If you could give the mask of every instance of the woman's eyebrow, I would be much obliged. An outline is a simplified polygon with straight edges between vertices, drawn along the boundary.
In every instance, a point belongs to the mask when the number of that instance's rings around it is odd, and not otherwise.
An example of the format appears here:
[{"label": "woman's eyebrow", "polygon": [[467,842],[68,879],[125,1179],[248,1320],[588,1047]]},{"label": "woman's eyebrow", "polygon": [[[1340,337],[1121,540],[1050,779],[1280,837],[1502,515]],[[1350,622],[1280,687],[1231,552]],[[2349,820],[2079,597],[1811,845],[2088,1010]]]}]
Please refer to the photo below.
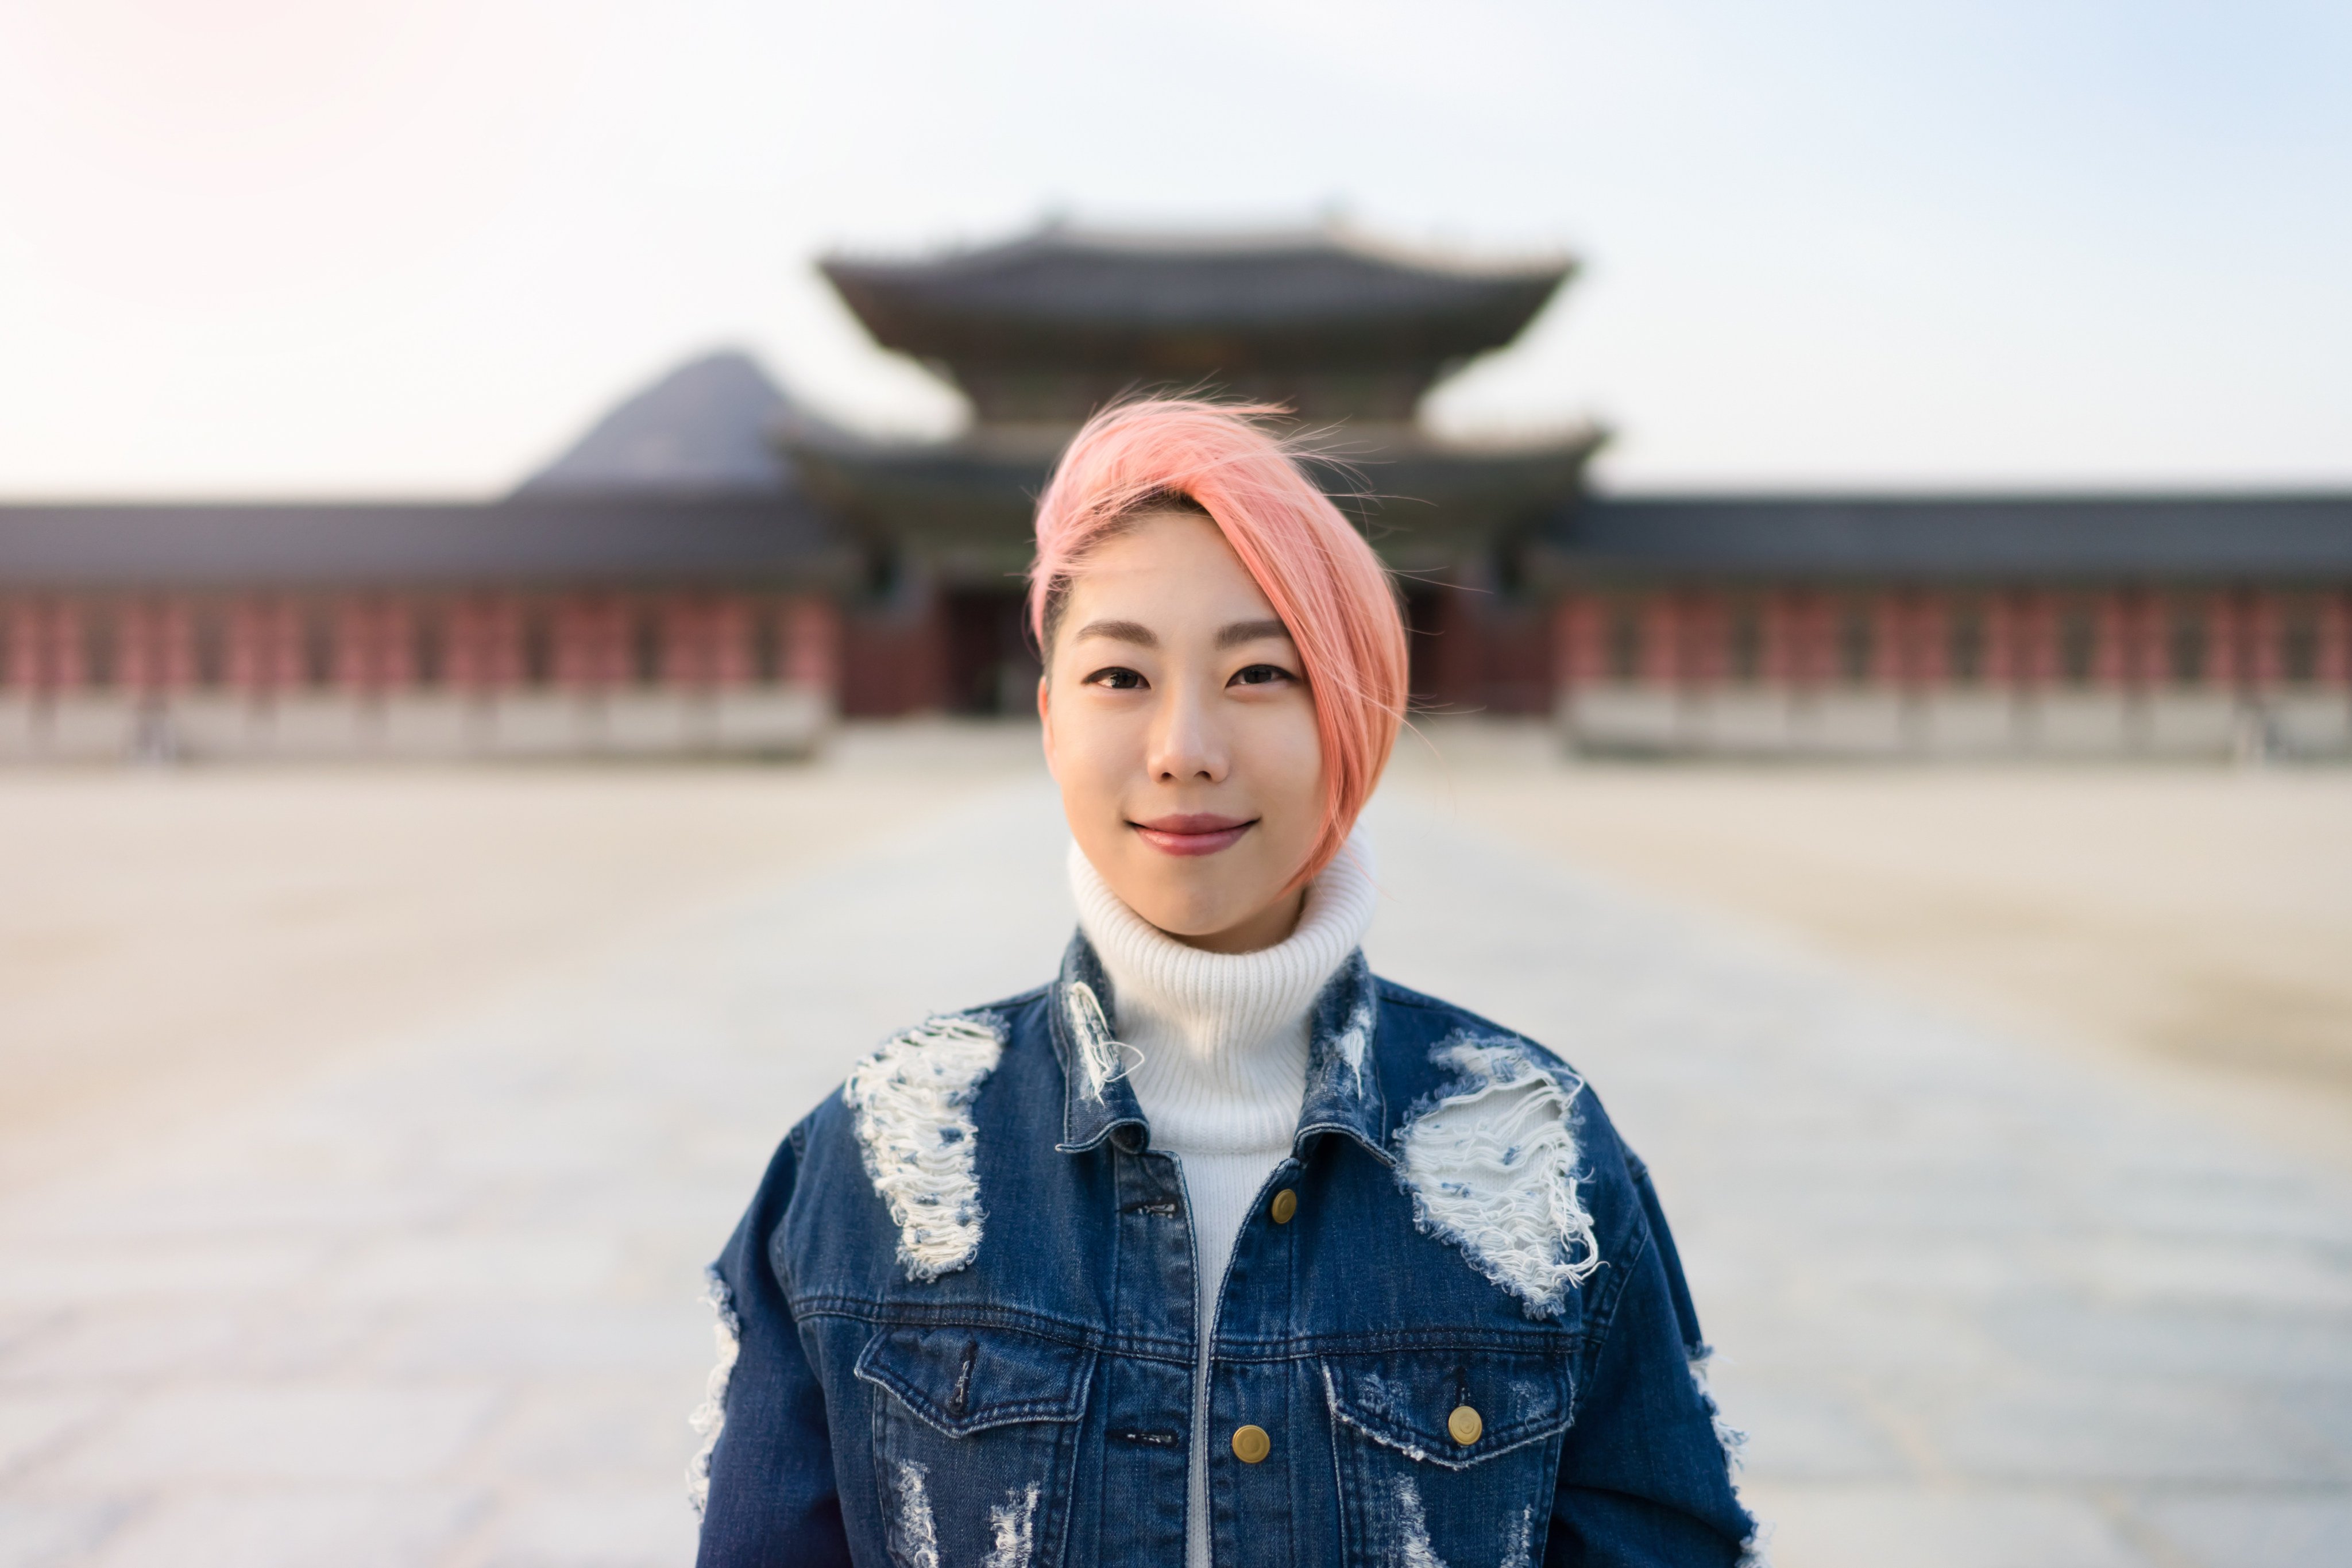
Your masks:
[{"label": "woman's eyebrow", "polygon": [[1288,640],[1291,637],[1287,626],[1278,619],[1270,618],[1230,624],[1218,633],[1215,646],[1221,650],[1260,640],[1271,638]]},{"label": "woman's eyebrow", "polygon": [[1126,642],[1148,648],[1159,647],[1159,639],[1150,628],[1139,623],[1129,620],[1097,620],[1087,624],[1076,633],[1076,639],[1097,637]]}]

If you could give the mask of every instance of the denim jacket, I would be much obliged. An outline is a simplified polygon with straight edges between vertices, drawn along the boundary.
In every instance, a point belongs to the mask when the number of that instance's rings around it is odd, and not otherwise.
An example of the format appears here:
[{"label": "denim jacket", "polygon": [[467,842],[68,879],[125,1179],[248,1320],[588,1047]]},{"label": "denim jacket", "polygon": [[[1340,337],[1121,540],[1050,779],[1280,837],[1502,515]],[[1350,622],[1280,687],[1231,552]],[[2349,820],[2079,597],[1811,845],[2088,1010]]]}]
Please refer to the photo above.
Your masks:
[{"label": "denim jacket", "polygon": [[[1737,1435],[1720,1424],[1697,1369],[1706,1354],[1671,1237],[1644,1169],[1559,1058],[1481,1017],[1374,977],[1357,953],[1317,999],[1306,1093],[1291,1152],[1267,1178],[1214,1298],[1207,1498],[1218,1568],[1733,1563],[1755,1535],[1727,1473]],[[696,1482],[707,1490],[699,1560],[706,1568],[856,1563],[864,1568],[1161,1568],[1183,1563],[1196,1338],[1195,1249],[1179,1161],[1155,1149],[1106,1025],[1112,1000],[1095,954],[1078,937],[1055,984],[894,1037],[788,1135],[711,1276],[723,1346]],[[1466,1109],[1512,1086],[1533,1118],[1499,1144]]]}]

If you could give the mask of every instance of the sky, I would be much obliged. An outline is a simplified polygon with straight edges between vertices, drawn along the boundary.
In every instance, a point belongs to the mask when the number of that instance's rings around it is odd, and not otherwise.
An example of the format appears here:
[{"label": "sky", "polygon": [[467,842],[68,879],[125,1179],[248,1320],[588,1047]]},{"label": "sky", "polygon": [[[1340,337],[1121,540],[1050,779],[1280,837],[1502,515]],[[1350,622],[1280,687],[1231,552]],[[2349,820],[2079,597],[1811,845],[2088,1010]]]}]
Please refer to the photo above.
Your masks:
[{"label": "sky", "polygon": [[829,251],[898,257],[1012,237],[1052,215],[1096,226],[1267,229],[1336,218],[1386,239],[1477,255],[1573,254],[1582,269],[1519,343],[1472,366],[1432,400],[1432,422],[1465,438],[1526,435],[1590,417],[1615,432],[1597,479],[1615,490],[2352,487],[2352,6],[2295,0],[1234,0],[804,4],[667,0],[0,0],[0,498],[494,496],[550,458],[614,400],[694,353],[746,346],[808,407],[877,433],[946,434],[961,405],[921,371],[875,350],[812,268]]}]

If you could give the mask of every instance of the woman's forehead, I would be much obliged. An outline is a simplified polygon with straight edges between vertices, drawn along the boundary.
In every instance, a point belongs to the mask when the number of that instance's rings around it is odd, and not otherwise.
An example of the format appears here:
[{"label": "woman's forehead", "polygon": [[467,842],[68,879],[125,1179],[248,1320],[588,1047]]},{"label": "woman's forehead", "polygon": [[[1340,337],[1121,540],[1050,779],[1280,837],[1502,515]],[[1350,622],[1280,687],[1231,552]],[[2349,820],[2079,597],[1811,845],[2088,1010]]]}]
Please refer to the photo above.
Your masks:
[{"label": "woman's forehead", "polygon": [[1067,618],[1073,625],[1114,609],[1121,619],[1157,621],[1228,620],[1241,615],[1263,618],[1273,615],[1269,601],[1213,521],[1199,512],[1163,511],[1144,516],[1087,553],[1072,575]]}]

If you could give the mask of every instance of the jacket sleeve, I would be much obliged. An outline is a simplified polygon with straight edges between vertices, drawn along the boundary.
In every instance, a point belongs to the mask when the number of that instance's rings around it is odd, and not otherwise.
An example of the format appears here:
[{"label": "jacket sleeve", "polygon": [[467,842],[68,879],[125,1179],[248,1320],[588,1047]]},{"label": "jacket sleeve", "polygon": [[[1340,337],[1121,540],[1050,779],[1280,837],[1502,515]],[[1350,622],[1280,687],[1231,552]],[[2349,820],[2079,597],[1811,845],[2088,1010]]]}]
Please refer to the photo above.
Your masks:
[{"label": "jacket sleeve", "polygon": [[714,1379],[713,1402],[719,1425],[709,1456],[708,1487],[698,1560],[698,1568],[846,1568],[851,1562],[835,1477],[824,1398],[777,1274],[769,1262],[768,1247],[792,1199],[806,1123],[779,1148],[753,1202],[710,1272],[722,1324],[733,1328],[738,1347],[730,1375]]},{"label": "jacket sleeve", "polygon": [[1627,1151],[1623,1165],[1639,1208],[1617,1249],[1627,1271],[1596,1352],[1588,1357],[1577,1418],[1566,1437],[1546,1557],[1547,1568],[1716,1568],[1753,1560],[1757,1527],[1736,1496],[1731,1478],[1733,1436],[1721,1426],[1699,1374],[1706,1352],[1673,1239],[1643,1164]]}]

